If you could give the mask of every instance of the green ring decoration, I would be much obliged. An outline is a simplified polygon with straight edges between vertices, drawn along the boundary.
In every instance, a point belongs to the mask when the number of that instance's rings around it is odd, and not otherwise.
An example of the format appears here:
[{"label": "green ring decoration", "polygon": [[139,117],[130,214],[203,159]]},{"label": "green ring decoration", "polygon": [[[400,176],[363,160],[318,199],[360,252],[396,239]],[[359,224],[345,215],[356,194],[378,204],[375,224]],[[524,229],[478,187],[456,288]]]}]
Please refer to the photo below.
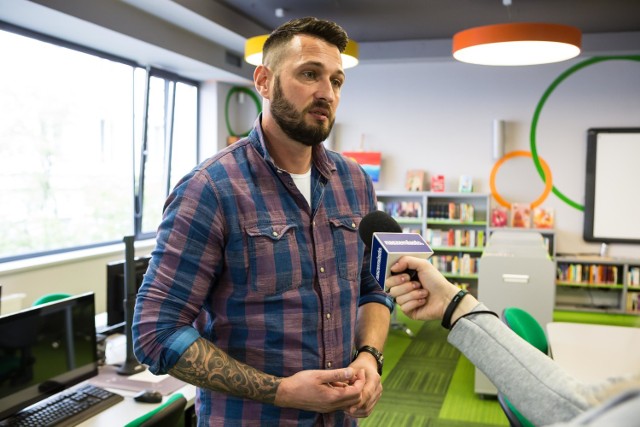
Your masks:
[{"label": "green ring decoration", "polygon": [[[623,56],[596,57],[583,61],[571,67],[554,80],[550,86],[546,89],[535,110],[532,121],[530,133],[530,149],[535,166],[542,180],[546,183],[546,177],[539,158],[536,145],[536,130],[542,108],[553,91],[558,87],[560,83],[579,70],[593,64],[611,60],[623,60],[640,61],[640,56],[632,55],[625,55]],[[553,185],[552,191],[556,196],[569,205],[580,211],[584,211],[584,206],[574,201],[565,195]]]},{"label": "green ring decoration", "polygon": [[261,113],[261,103],[258,97],[254,91],[247,87],[235,86],[230,89],[227,95],[225,103],[225,118],[227,129],[229,136],[243,137],[247,136],[251,132],[251,128],[247,131],[241,134],[235,133],[231,127],[229,116],[229,106],[230,100],[233,94],[238,93],[244,93],[250,96],[254,102],[256,106],[257,110],[257,115]]}]

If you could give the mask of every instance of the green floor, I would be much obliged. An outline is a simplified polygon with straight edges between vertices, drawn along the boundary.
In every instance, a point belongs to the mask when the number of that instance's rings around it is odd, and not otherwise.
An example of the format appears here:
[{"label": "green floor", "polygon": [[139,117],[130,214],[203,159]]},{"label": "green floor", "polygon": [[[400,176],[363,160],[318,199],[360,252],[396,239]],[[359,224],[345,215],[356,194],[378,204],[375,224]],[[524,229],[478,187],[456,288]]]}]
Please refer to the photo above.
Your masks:
[{"label": "green floor", "polygon": [[[473,390],[475,368],[471,363],[446,341],[446,331],[436,322],[423,322],[410,320],[398,310],[396,323],[412,330],[414,337],[410,337],[400,328],[392,328],[385,346],[385,368],[382,380],[384,389],[383,396],[370,417],[361,421],[362,427],[408,426],[451,427],[508,426],[508,422],[496,399],[478,397]],[[554,321],[609,324],[625,326],[640,326],[640,316],[564,311],[555,311]]]}]

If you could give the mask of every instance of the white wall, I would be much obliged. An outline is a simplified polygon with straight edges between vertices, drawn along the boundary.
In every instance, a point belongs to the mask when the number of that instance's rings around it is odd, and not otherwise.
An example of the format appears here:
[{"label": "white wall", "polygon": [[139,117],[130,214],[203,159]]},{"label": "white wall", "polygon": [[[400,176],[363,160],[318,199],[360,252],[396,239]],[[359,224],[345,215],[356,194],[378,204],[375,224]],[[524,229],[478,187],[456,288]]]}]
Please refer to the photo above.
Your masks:
[{"label": "white wall", "polygon": [[[78,294],[88,292],[95,292],[96,313],[104,312],[106,308],[106,267],[107,263],[124,259],[124,243],[107,247],[81,251],[71,254],[62,254],[49,256],[34,260],[29,260],[0,264],[0,281],[3,297],[18,293],[24,293],[23,308],[31,305],[36,299],[45,294],[61,292],[72,294]],[[153,241],[137,241],[135,245],[135,256],[149,255],[153,247]]]},{"label": "white wall", "polygon": [[[448,191],[456,191],[459,175],[468,174],[474,177],[475,191],[490,192],[489,177],[494,164],[491,153],[493,119],[506,120],[506,152],[517,150],[530,151],[530,128],[534,112],[545,91],[564,71],[587,58],[570,62],[528,67],[483,67],[449,61],[395,64],[363,64],[347,71],[347,79],[338,113],[335,146],[338,151],[357,150],[364,134],[365,150],[383,151],[382,174],[378,189],[403,191],[405,174],[408,169],[424,169],[430,174],[445,174]],[[561,82],[548,98],[540,115],[537,131],[537,151],[550,166],[554,185],[569,198],[580,204],[584,203],[586,148],[586,130],[591,127],[638,127],[640,123],[640,61],[618,60],[594,64],[581,69]],[[530,158],[518,157],[505,163],[497,172],[496,185],[498,192],[508,201],[529,203],[541,195],[545,187]],[[601,245],[585,243],[582,238],[583,214],[551,194],[542,205],[556,209],[557,252],[598,253]],[[609,255],[640,257],[640,245],[609,245]],[[640,196],[639,183],[629,183],[628,194],[632,197]]]}]

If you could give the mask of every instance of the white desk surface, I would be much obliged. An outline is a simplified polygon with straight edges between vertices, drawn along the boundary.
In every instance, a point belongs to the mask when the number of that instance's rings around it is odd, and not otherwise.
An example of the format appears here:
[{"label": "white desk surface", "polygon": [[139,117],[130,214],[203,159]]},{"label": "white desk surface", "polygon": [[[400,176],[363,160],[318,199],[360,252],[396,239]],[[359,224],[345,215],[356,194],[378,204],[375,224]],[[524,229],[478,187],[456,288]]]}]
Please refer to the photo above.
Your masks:
[{"label": "white desk surface", "polygon": [[[123,396],[125,400],[77,425],[84,427],[107,427],[122,426],[153,410],[167,400],[170,396],[164,396],[162,403],[153,404],[136,402],[133,398],[138,392],[134,391],[111,388],[107,389]],[[124,335],[116,334],[109,337],[107,341],[106,356],[106,360],[107,364],[118,364],[123,362],[126,349],[126,340]],[[182,393],[187,400],[187,407],[193,406],[195,399],[196,387],[188,384],[178,390],[174,393]]]},{"label": "white desk surface", "polygon": [[[133,400],[133,396],[138,393],[132,391],[111,389],[109,390],[124,396],[124,400],[93,417],[77,425],[85,427],[107,427],[122,426],[149,412],[155,408],[161,405],[161,403],[154,404],[146,403],[140,403]],[[187,385],[176,391],[183,394],[187,400],[187,407],[194,405],[196,388],[191,385]],[[164,403],[170,396],[164,396],[163,401]]]},{"label": "white desk surface", "polygon": [[640,372],[640,328],[617,326],[560,322],[552,322],[547,325],[547,334],[552,357],[565,370],[580,381],[591,383],[602,381],[610,377]]}]

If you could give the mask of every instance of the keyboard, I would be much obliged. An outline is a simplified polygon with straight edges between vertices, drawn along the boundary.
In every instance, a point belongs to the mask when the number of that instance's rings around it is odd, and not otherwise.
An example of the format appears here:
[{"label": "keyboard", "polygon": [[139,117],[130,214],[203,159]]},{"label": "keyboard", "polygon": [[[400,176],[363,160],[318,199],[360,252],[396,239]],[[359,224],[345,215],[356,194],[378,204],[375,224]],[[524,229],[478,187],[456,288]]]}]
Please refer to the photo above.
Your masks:
[{"label": "keyboard", "polygon": [[27,427],[32,426],[42,427],[49,426],[62,427],[73,426],[92,417],[110,407],[124,400],[122,396],[92,385],[87,384],[82,386],[61,392],[0,421],[0,426],[4,427],[13,426]]}]

